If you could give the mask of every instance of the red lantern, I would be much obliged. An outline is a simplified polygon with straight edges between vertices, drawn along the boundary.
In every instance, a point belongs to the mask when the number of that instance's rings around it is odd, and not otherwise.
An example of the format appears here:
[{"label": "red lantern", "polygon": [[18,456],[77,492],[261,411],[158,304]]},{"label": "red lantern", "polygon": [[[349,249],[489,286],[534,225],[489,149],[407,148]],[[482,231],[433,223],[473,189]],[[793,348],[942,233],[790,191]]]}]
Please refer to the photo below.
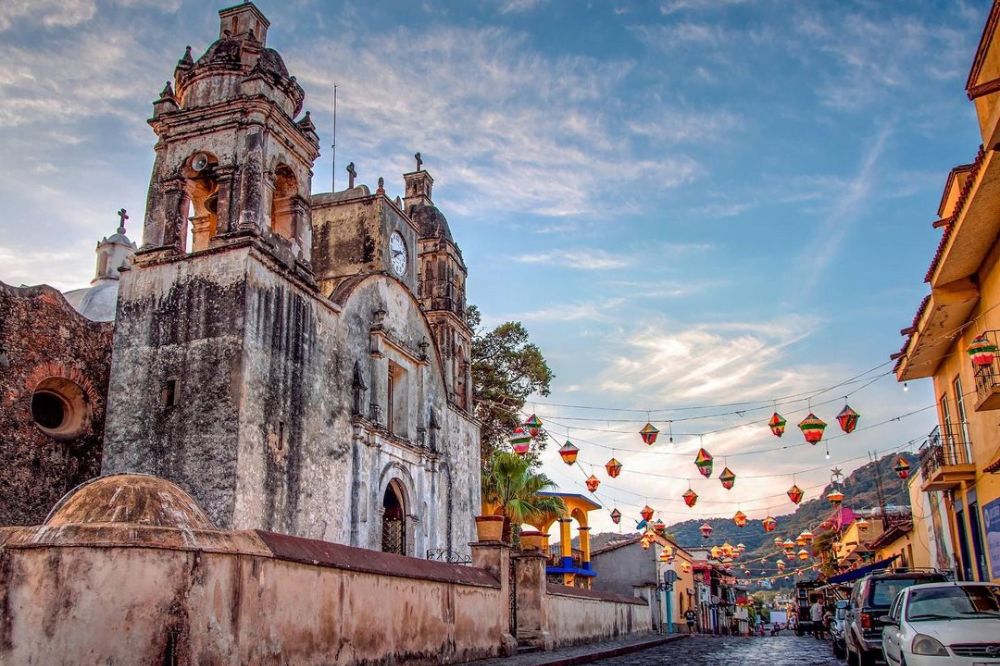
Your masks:
[{"label": "red lantern", "polygon": [[701,448],[696,457],[695,463],[700,473],[707,478],[711,476],[713,465],[713,456],[707,452],[704,448]]},{"label": "red lantern", "polygon": [[578,457],[579,449],[569,441],[567,440],[565,444],[557,451],[567,465],[571,465],[575,463]]},{"label": "red lantern", "polygon": [[842,411],[838,414],[837,419],[843,431],[847,434],[849,434],[855,430],[860,417],[861,416],[846,404]]},{"label": "red lantern", "polygon": [[533,413],[522,425],[532,438],[537,438],[540,432],[543,422]]},{"label": "red lantern", "polygon": [[614,524],[620,524],[621,518],[621,512],[615,507],[611,512],[610,516]]},{"label": "red lantern", "polygon": [[901,455],[896,460],[893,469],[901,479],[907,479],[909,475],[910,465]]},{"label": "red lantern", "polygon": [[658,520],[652,524],[652,528],[658,535],[662,535],[665,530],[665,524],[662,520]]},{"label": "red lantern", "polygon": [[736,476],[727,466],[721,474],[719,478],[724,488],[728,490],[732,488],[735,483]]},{"label": "red lantern", "polygon": [[766,533],[774,530],[777,526],[777,522],[772,516],[768,516],[762,521],[762,525]]},{"label": "red lantern", "polygon": [[530,445],[532,440],[531,436],[522,428],[518,427],[513,433],[509,440],[514,453],[522,456],[527,454],[530,449]]},{"label": "red lantern", "polygon": [[839,507],[844,499],[844,494],[838,491],[839,490],[835,490],[830,493],[827,496],[828,501],[835,507]]},{"label": "red lantern", "polygon": [[802,501],[804,494],[801,488],[794,484],[787,492],[788,497],[794,504],[798,505]]},{"label": "red lantern", "polygon": [[688,507],[694,507],[697,501],[698,496],[693,490],[689,488],[682,496],[685,502]]},{"label": "red lantern", "polygon": [[617,478],[620,473],[622,468],[622,464],[614,458],[613,458],[606,463],[605,467],[608,474],[611,478]]},{"label": "red lantern", "polygon": [[734,516],[733,520],[737,527],[741,528],[746,526],[747,522],[747,517],[743,512],[738,510]]},{"label": "red lantern", "polygon": [[643,520],[647,522],[650,521],[654,514],[654,510],[647,505],[644,509],[639,512]]},{"label": "red lantern", "polygon": [[713,546],[710,551],[710,559],[720,560],[723,555],[723,549],[718,546]]},{"label": "red lantern", "polygon": [[713,531],[713,528],[708,523],[704,523],[699,529],[704,539],[708,539]]},{"label": "red lantern", "polygon": [[592,475],[585,482],[588,489],[592,493],[596,491],[600,484],[600,480],[596,476]]},{"label": "red lantern", "polygon": [[780,438],[784,433],[787,421],[779,413],[775,412],[768,423],[773,435]]},{"label": "red lantern", "polygon": [[655,442],[660,431],[650,423],[647,423],[639,432],[644,443],[648,445],[653,445]]},{"label": "red lantern", "polygon": [[989,366],[993,363],[998,347],[990,341],[986,333],[975,338],[967,349],[967,352],[971,358],[974,366],[979,367]]},{"label": "red lantern", "polygon": [[799,423],[799,427],[805,437],[806,441],[814,445],[822,440],[823,434],[827,424],[811,413]]}]

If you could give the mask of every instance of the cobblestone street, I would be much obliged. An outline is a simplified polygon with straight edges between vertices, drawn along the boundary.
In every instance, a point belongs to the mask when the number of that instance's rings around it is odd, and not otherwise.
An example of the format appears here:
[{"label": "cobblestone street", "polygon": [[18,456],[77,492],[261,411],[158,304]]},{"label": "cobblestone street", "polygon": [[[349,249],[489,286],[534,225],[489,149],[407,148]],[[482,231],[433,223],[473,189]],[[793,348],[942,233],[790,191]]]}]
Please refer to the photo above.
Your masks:
[{"label": "cobblestone street", "polygon": [[841,666],[845,663],[832,656],[829,641],[820,641],[808,636],[783,635],[776,637],[757,637],[753,638],[697,636],[619,657],[592,662],[604,666],[649,666],[653,664],[676,664],[680,666],[706,666],[726,663],[744,666]]}]

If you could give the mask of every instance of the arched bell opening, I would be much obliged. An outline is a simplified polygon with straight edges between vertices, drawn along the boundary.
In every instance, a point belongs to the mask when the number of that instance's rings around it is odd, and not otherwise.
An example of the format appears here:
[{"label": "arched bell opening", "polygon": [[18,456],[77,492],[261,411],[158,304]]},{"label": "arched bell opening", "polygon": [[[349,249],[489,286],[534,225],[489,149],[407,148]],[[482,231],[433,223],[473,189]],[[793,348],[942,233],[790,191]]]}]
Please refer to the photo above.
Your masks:
[{"label": "arched bell opening", "polygon": [[400,483],[394,479],[387,486],[383,497],[382,534],[382,551],[406,556],[406,516],[405,495]]},{"label": "arched bell opening", "polygon": [[183,250],[187,252],[197,252],[207,249],[211,240],[218,232],[218,206],[219,186],[217,174],[218,161],[213,154],[198,152],[189,157],[184,170],[184,192],[187,200],[186,213],[187,223]]}]

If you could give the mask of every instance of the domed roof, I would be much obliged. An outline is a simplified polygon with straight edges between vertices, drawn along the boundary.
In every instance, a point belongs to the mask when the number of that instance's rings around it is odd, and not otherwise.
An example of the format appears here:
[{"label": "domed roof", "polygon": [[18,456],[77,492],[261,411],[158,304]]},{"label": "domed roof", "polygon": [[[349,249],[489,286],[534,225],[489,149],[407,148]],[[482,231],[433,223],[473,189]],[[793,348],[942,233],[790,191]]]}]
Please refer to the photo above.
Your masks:
[{"label": "domed roof", "polygon": [[[234,69],[241,69],[243,65],[243,58],[242,47],[246,40],[229,37],[225,37],[215,41],[195,63],[196,68],[208,65],[217,65],[230,66]],[[275,50],[271,48],[262,48],[255,67],[266,73],[274,75],[282,79],[289,79],[289,73],[281,55]]]},{"label": "domed roof", "polygon": [[417,225],[420,239],[431,238],[439,238],[454,243],[449,225],[445,217],[437,207],[432,204],[414,204],[408,211],[412,221]]},{"label": "domed roof", "polygon": [[91,321],[102,322],[115,321],[119,286],[119,282],[115,279],[105,278],[97,280],[93,286],[65,292],[63,295],[66,300],[77,312]]},{"label": "domed roof", "polygon": [[175,484],[154,476],[134,474],[119,474],[100,477],[79,486],[63,497],[51,511],[45,522],[46,526],[55,527],[67,525],[120,523],[194,530],[215,530],[214,526],[206,514],[189,495]]}]

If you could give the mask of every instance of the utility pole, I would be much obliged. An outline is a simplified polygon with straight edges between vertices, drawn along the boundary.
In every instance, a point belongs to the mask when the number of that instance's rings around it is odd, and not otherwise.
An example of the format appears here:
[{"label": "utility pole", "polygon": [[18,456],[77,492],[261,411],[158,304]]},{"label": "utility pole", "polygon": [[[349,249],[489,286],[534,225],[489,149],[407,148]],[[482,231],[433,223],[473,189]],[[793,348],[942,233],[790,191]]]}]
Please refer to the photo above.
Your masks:
[{"label": "utility pole", "polygon": [[337,93],[338,85],[334,84],[334,104],[333,127],[333,141],[331,146],[332,150],[332,179],[331,183],[332,191],[336,192],[335,180],[336,182],[336,137],[337,115]]}]

